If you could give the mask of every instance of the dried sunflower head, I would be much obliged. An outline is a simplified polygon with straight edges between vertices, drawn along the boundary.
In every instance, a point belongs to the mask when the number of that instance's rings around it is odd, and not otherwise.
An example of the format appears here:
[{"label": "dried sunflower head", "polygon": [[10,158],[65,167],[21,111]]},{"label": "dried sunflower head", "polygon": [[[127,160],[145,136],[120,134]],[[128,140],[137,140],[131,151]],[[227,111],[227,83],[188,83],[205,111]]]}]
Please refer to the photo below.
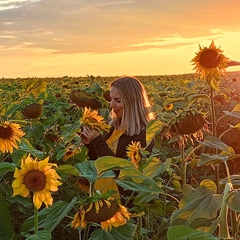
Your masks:
[{"label": "dried sunflower head", "polygon": [[90,94],[79,89],[75,89],[71,92],[70,97],[71,101],[80,107],[89,107],[93,109],[97,109],[101,107],[102,105],[101,103]]},{"label": "dried sunflower head", "polygon": [[170,135],[175,135],[179,134],[182,135],[186,135],[193,134],[203,129],[207,123],[207,122],[203,116],[203,115],[195,111],[189,110],[188,111],[184,111],[179,114],[176,118],[174,118],[170,124],[170,128],[169,129],[172,134]]},{"label": "dried sunflower head", "polygon": [[111,230],[112,226],[117,227],[121,225],[124,225],[129,218],[130,218],[130,214],[126,211],[128,210],[120,204],[111,197],[107,198],[99,198],[99,197],[95,199],[93,198],[88,202],[82,205],[81,205],[79,209],[75,215],[71,225],[74,229],[80,227],[85,228],[88,221],[89,222],[101,223],[103,229],[108,230],[106,231]]},{"label": "dried sunflower head", "polygon": [[41,116],[43,108],[41,104],[35,103],[33,103],[23,108],[22,113],[26,118],[31,119],[35,119]]}]

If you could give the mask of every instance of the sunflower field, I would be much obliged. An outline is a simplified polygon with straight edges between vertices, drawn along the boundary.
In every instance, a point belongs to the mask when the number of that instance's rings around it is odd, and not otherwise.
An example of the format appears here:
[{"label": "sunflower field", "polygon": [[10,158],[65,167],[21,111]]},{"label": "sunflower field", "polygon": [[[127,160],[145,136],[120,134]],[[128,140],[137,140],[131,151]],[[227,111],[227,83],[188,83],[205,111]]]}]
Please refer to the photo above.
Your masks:
[{"label": "sunflower field", "polygon": [[[192,60],[196,74],[149,76],[136,76],[144,85],[149,95],[156,118],[147,125],[147,143],[156,140],[151,155],[136,142],[127,147],[129,160],[109,156],[101,157],[94,161],[88,158],[87,149],[81,141],[81,131],[84,123],[101,131],[107,131],[109,127],[107,123],[110,114],[109,101],[109,86],[114,77],[102,77],[98,76],[49,78],[1,79],[0,86],[0,240],[40,239],[73,240],[160,240],[189,239],[193,240],[240,239],[240,116],[240,72],[229,71],[234,64],[223,55],[223,51],[212,43],[209,47],[199,47],[199,51]],[[124,202],[131,202],[131,207],[127,207],[120,201],[116,201],[116,191],[112,189],[104,194],[94,189],[97,182],[107,178],[124,189],[132,192]],[[115,171],[120,171],[119,177],[115,175]]]}]

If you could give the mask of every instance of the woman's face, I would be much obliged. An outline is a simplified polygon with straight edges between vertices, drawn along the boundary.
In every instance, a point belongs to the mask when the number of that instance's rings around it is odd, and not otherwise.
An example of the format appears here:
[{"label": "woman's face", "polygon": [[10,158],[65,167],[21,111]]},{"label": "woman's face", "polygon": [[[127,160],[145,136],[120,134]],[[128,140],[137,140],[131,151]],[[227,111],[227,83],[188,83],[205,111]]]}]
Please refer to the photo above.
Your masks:
[{"label": "woman's face", "polygon": [[121,119],[123,115],[123,105],[122,100],[121,100],[119,91],[116,87],[112,86],[110,90],[110,96],[111,100],[110,102],[110,106],[115,114],[117,118]]}]

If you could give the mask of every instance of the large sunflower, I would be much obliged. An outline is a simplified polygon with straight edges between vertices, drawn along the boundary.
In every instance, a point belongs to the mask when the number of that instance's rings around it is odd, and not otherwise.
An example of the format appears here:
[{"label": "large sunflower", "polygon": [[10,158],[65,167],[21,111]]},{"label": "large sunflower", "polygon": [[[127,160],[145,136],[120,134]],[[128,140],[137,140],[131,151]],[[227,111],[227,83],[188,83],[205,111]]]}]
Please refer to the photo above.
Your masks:
[{"label": "large sunflower", "polygon": [[215,45],[213,40],[209,47],[201,47],[199,44],[199,52],[197,52],[195,57],[192,60],[194,66],[195,64],[194,70],[196,70],[196,74],[199,74],[201,79],[205,79],[213,88],[218,89],[219,82],[221,75],[225,75],[226,69],[228,66],[229,58],[226,58],[223,54],[223,50],[219,49]]},{"label": "large sunflower", "polygon": [[51,195],[51,191],[54,192],[58,190],[58,186],[63,184],[57,180],[61,178],[52,167],[57,166],[56,164],[48,163],[50,157],[48,157],[41,161],[35,159],[33,160],[29,154],[26,158],[21,160],[21,168],[20,170],[16,168],[14,175],[15,179],[12,184],[13,190],[13,196],[17,195],[21,195],[25,197],[29,196],[30,192],[33,192],[33,202],[36,208],[39,209],[44,201],[47,208],[49,204],[52,205],[53,199]]},{"label": "large sunflower", "polygon": [[133,142],[132,140],[131,144],[128,145],[127,150],[127,155],[131,160],[131,162],[137,167],[135,168],[139,168],[139,164],[141,160],[141,144],[138,140],[138,142]]},{"label": "large sunflower", "polygon": [[18,144],[16,143],[21,141],[21,137],[25,135],[25,133],[19,128],[21,127],[20,125],[15,123],[11,123],[7,121],[4,121],[6,122],[0,124],[0,151],[3,153],[8,152],[12,153],[14,148],[18,149]]},{"label": "large sunflower", "polygon": [[109,131],[110,127],[110,125],[106,123],[106,122],[102,116],[98,115],[98,114],[97,110],[92,110],[91,112],[91,108],[88,108],[86,106],[82,117],[80,120],[80,123],[87,125],[93,128],[97,128],[99,130],[105,131]]},{"label": "large sunflower", "polygon": [[74,217],[74,219],[70,225],[74,228],[79,228],[77,227],[85,228],[88,221],[89,222],[101,223],[102,228],[106,230],[111,230],[112,226],[117,227],[125,224],[127,220],[131,219],[130,218],[130,214],[125,207],[115,201],[114,198],[110,197],[106,199],[96,199],[92,202],[86,203],[88,204],[81,205]]}]

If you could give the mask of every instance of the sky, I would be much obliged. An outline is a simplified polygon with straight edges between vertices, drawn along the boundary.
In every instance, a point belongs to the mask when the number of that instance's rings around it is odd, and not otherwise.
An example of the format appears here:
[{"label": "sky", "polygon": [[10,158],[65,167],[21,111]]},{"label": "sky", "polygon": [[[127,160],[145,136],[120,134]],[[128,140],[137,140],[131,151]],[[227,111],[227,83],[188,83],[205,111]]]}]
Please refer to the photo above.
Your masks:
[{"label": "sky", "polygon": [[[213,40],[217,47],[221,47],[225,56],[236,61],[240,61],[240,0],[104,0],[0,0],[0,78],[49,77],[55,77],[70,76],[74,77],[90,75],[96,76],[147,75],[166,75],[192,73],[194,72],[191,60],[199,50],[199,46],[208,47]],[[228,67],[226,71],[240,71],[240,66]]]}]

